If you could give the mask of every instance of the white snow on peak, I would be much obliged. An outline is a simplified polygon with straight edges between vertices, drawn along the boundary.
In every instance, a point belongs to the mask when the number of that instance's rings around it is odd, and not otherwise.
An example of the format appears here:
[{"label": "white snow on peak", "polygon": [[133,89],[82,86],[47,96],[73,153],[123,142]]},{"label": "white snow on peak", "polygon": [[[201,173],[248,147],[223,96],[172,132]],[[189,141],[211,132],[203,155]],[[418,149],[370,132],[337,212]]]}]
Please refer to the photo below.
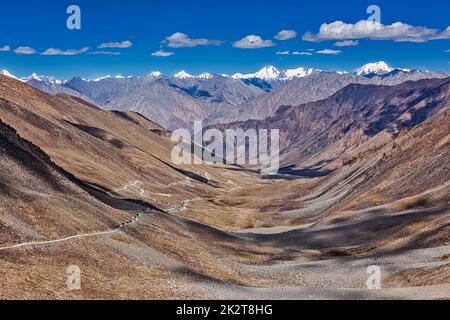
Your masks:
[{"label": "white snow on peak", "polygon": [[183,70],[179,72],[174,75],[175,78],[183,79],[188,78],[192,78],[193,76],[185,71]]},{"label": "white snow on peak", "polygon": [[257,72],[250,74],[245,74],[237,73],[232,76],[232,78],[237,79],[246,79],[257,78],[262,79],[267,81],[276,80],[286,81],[287,80],[291,80],[295,78],[299,78],[306,77],[312,74],[316,69],[306,69],[302,67],[294,69],[289,69],[281,71],[272,66],[266,66]]},{"label": "white snow on peak", "polygon": [[164,74],[159,71],[153,71],[149,73],[149,76],[156,78],[162,77],[163,75]]},{"label": "white snow on peak", "polygon": [[102,80],[111,78],[111,75],[107,75],[107,76],[100,77],[93,80],[91,81],[95,82],[98,82]]},{"label": "white snow on peak", "polygon": [[27,81],[34,80],[39,81],[43,81],[43,77],[42,77],[37,74],[33,72],[29,77],[23,78],[23,79]]},{"label": "white snow on peak", "polygon": [[[108,76],[103,76],[92,80],[88,80],[84,79],[82,80],[88,81],[97,82],[107,79],[125,79],[125,77],[121,75],[112,76],[110,75],[106,75]],[[132,76],[128,77],[129,78]]]},{"label": "white snow on peak", "polygon": [[0,73],[1,74],[3,75],[11,78],[17,79],[19,79],[8,71],[6,70],[1,70]]},{"label": "white snow on peak", "polygon": [[238,79],[243,79],[249,76],[250,75],[245,75],[241,73],[236,73],[230,77],[233,77],[231,78]]},{"label": "white snow on peak", "polygon": [[248,79],[257,78],[265,80],[276,80],[280,75],[280,71],[274,67],[272,66],[268,66],[264,67],[255,73],[247,74],[237,73],[232,76],[232,78],[237,79]]},{"label": "white snow on peak", "polygon": [[266,66],[254,74],[255,76],[255,78],[260,78],[266,80],[272,80],[277,79],[280,75],[280,71],[274,67],[272,66]]},{"label": "white snow on peak", "polygon": [[381,75],[386,74],[391,72],[396,69],[393,68],[383,61],[379,61],[381,62],[369,63],[363,66],[357,70],[357,75],[368,75],[372,74]]},{"label": "white snow on peak", "polygon": [[39,75],[35,73],[32,73],[30,76],[26,77],[20,79],[21,81],[26,82],[33,80],[41,82],[44,82],[52,84],[62,84],[66,82],[63,80],[58,79],[52,76],[49,76]]},{"label": "white snow on peak", "polygon": [[310,68],[311,69],[306,69],[302,67],[294,69],[290,69],[284,70],[281,74],[281,80],[291,80],[295,78],[302,78],[306,77],[310,75],[314,72],[314,69]]}]

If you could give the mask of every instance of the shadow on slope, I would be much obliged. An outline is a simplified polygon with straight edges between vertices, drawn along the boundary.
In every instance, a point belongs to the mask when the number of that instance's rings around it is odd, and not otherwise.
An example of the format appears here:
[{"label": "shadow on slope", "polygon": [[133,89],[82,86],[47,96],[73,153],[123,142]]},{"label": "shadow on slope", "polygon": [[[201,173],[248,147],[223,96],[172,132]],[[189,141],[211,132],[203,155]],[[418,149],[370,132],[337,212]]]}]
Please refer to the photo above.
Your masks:
[{"label": "shadow on slope", "polygon": [[[12,157],[25,168],[31,171],[41,179],[52,185],[58,191],[63,191],[65,187],[55,176],[49,169],[53,169],[59,174],[67,179],[88,193],[101,202],[114,208],[124,210],[150,209],[162,212],[159,208],[143,201],[131,199],[123,199],[115,198],[104,191],[85,182],[77,178],[72,174],[55,164],[47,154],[41,149],[32,143],[20,137],[17,133],[15,129],[4,123],[0,119],[0,146],[4,152],[8,153]],[[7,191],[6,187],[1,189]]]}]

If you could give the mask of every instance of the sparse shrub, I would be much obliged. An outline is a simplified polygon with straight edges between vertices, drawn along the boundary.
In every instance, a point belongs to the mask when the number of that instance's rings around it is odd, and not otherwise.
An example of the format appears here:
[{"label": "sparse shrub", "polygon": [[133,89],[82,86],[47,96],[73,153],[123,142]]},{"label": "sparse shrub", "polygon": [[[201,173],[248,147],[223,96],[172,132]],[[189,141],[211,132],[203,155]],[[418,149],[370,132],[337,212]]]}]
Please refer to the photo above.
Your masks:
[{"label": "sparse shrub", "polygon": [[349,166],[357,162],[357,157],[352,157],[351,159],[343,162],[343,166]]},{"label": "sparse shrub", "polygon": [[121,234],[114,234],[111,238],[117,241],[119,241],[127,244],[131,244],[131,242],[129,238],[130,237],[125,236]]},{"label": "sparse shrub", "polygon": [[416,208],[425,207],[429,204],[429,200],[427,197],[423,196],[419,196],[411,198],[410,198],[398,201],[392,204],[392,209],[396,211],[401,211],[410,210]]}]

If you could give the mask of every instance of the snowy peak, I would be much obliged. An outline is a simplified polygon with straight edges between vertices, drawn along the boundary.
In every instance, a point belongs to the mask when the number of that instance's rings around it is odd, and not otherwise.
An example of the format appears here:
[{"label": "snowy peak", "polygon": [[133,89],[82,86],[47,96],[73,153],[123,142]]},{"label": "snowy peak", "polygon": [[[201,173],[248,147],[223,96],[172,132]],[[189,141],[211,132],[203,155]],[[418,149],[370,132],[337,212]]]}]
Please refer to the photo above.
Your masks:
[{"label": "snowy peak", "polygon": [[111,76],[109,75],[105,76],[103,76],[92,80],[90,81],[97,82],[107,79],[111,78]]},{"label": "snowy peak", "polygon": [[254,74],[254,78],[259,78],[265,80],[273,80],[277,79],[280,75],[280,71],[274,67],[272,66],[266,66]]},{"label": "snowy peak", "polygon": [[179,72],[174,75],[175,78],[182,79],[189,78],[193,78],[193,76],[185,71],[183,70]]},{"label": "snowy peak", "polygon": [[279,70],[272,66],[268,66],[264,67],[255,73],[247,74],[245,74],[237,73],[232,76],[232,78],[237,79],[249,79],[256,78],[265,80],[269,81],[278,79],[281,73]]},{"label": "snowy peak", "polygon": [[159,71],[154,71],[150,72],[148,75],[147,73],[147,77],[154,78],[161,78],[163,75],[163,73]]},{"label": "snowy peak", "polygon": [[[125,79],[125,77],[121,75],[112,76],[110,75],[106,75],[108,76],[103,76],[92,80],[90,79],[87,80],[85,79],[82,80],[87,81],[97,82],[108,79]],[[133,77],[129,76],[128,79],[132,78]]]},{"label": "snowy peak", "polygon": [[229,77],[228,76],[224,74],[218,75],[220,74],[214,74],[206,72],[196,75],[192,75],[183,70],[173,76],[176,78],[181,79],[185,79],[190,78],[206,80],[210,80],[216,76],[227,77]]},{"label": "snowy peak", "polygon": [[237,73],[232,76],[232,78],[237,79],[251,79],[255,78],[260,79],[267,81],[283,81],[292,80],[296,78],[301,78],[306,77],[310,75],[316,71],[321,71],[316,69],[306,69],[302,67],[294,69],[287,69],[281,71],[272,66],[266,66],[257,72],[250,74],[245,74]]},{"label": "snowy peak", "polygon": [[14,79],[19,79],[16,76],[12,75],[9,71],[5,70],[1,70],[0,73],[0,74]]},{"label": "snowy peak", "polygon": [[35,73],[32,73],[30,76],[22,78],[22,80],[27,81],[34,80],[38,81],[42,81],[44,80],[43,77],[44,79],[43,75],[42,77]]},{"label": "snowy peak", "polygon": [[395,70],[394,68],[393,68],[383,61],[379,61],[381,62],[369,63],[363,66],[357,70],[357,75],[361,76],[374,75],[383,75],[391,72]]},{"label": "snowy peak", "polygon": [[303,78],[308,76],[312,74],[315,70],[316,69],[309,68],[311,69],[306,69],[302,67],[295,69],[288,69],[282,72],[280,75],[281,80],[291,80],[295,78]]},{"label": "snowy peak", "polygon": [[65,81],[58,79],[52,76],[49,76],[39,75],[35,73],[32,73],[30,76],[19,79],[24,82],[28,82],[33,80],[36,81],[41,82],[45,82],[51,84],[61,84],[65,83]]}]

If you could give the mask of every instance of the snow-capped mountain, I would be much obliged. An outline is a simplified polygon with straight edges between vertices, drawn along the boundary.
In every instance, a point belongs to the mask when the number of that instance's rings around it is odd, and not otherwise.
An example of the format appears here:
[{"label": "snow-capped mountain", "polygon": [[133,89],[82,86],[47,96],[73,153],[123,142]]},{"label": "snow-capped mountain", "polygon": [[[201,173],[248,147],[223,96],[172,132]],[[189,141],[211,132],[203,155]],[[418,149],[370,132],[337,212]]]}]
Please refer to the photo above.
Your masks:
[{"label": "snow-capped mountain", "polygon": [[279,70],[272,66],[267,66],[254,73],[247,74],[237,73],[231,76],[235,79],[259,79],[264,80],[269,82],[278,81],[286,81],[304,77],[311,75],[315,71],[320,71],[315,69],[306,69],[302,67],[294,69]]},{"label": "snow-capped mountain", "polygon": [[307,69],[300,67],[301,68],[293,69],[287,69],[280,73],[280,79],[285,81],[288,80],[292,80],[296,78],[301,78],[309,76],[315,72],[320,72],[320,70],[311,68]]},{"label": "snow-capped mountain", "polygon": [[360,76],[377,75],[384,75],[389,73],[395,70],[395,68],[393,68],[383,61],[373,63],[369,63],[359,68],[356,73]]},{"label": "snow-capped mountain", "polygon": [[150,72],[147,76],[152,76],[150,77],[158,78],[163,76],[163,73],[159,71],[154,71]]},{"label": "snow-capped mountain", "polygon": [[32,73],[30,76],[21,78],[20,80],[24,82],[28,82],[34,80],[34,81],[45,82],[51,84],[63,84],[67,81],[58,79],[56,77],[50,76],[39,75],[35,73]]},{"label": "snow-capped mountain", "polygon": [[381,62],[370,63],[363,66],[356,71],[356,75],[367,78],[380,78],[385,80],[386,84],[392,84],[388,82],[392,81],[398,83],[410,80],[417,80],[427,78],[440,78],[448,76],[447,74],[439,72],[431,72],[427,70],[422,70],[412,69],[393,67],[389,65],[383,61],[379,61]]},{"label": "snow-capped mountain", "polygon": [[17,79],[19,79],[8,71],[6,70],[1,70],[0,73],[2,75],[7,76],[11,78]]},{"label": "snow-capped mountain", "polygon": [[[86,80],[88,81],[92,81],[96,82],[101,81],[107,79],[125,79],[125,77],[121,75],[111,76],[112,75],[109,75],[101,77],[91,80]],[[132,76],[128,77],[126,78],[132,78],[130,77]]]},{"label": "snow-capped mountain", "polygon": [[185,79],[189,78],[196,79],[210,80],[214,77],[216,76],[223,77],[228,77],[227,75],[223,74],[214,74],[206,72],[196,75],[189,74],[189,73],[184,70],[182,70],[174,75],[174,78],[181,79]]},{"label": "snow-capped mountain", "polygon": [[[153,71],[146,75],[133,77],[109,76],[92,79],[75,77],[68,81],[60,80],[54,77],[34,74],[21,80],[40,90],[52,93],[62,93],[77,96],[103,108],[126,111],[130,110],[139,112],[156,122],[170,129],[177,128],[182,125],[186,106],[191,106],[197,109],[196,115],[209,124],[250,119],[259,119],[271,115],[282,105],[297,105],[326,98],[348,85],[353,83],[392,86],[403,82],[431,78],[448,78],[448,74],[425,71],[394,68],[381,61],[364,65],[355,72],[331,72],[302,67],[283,70],[268,66],[249,74],[237,73],[231,76],[206,72],[194,75],[182,70],[172,76],[164,76],[160,71]],[[12,76],[8,71],[2,71],[4,75]]]},{"label": "snow-capped mountain", "polygon": [[193,78],[194,76],[190,74],[183,70],[179,72],[174,75],[174,77],[180,79]]},{"label": "snow-capped mountain", "polygon": [[247,74],[237,73],[233,75],[232,74],[232,78],[237,79],[262,79],[268,81],[275,80],[279,77],[280,73],[280,71],[274,67],[272,66],[265,66],[260,70],[255,73]]}]

